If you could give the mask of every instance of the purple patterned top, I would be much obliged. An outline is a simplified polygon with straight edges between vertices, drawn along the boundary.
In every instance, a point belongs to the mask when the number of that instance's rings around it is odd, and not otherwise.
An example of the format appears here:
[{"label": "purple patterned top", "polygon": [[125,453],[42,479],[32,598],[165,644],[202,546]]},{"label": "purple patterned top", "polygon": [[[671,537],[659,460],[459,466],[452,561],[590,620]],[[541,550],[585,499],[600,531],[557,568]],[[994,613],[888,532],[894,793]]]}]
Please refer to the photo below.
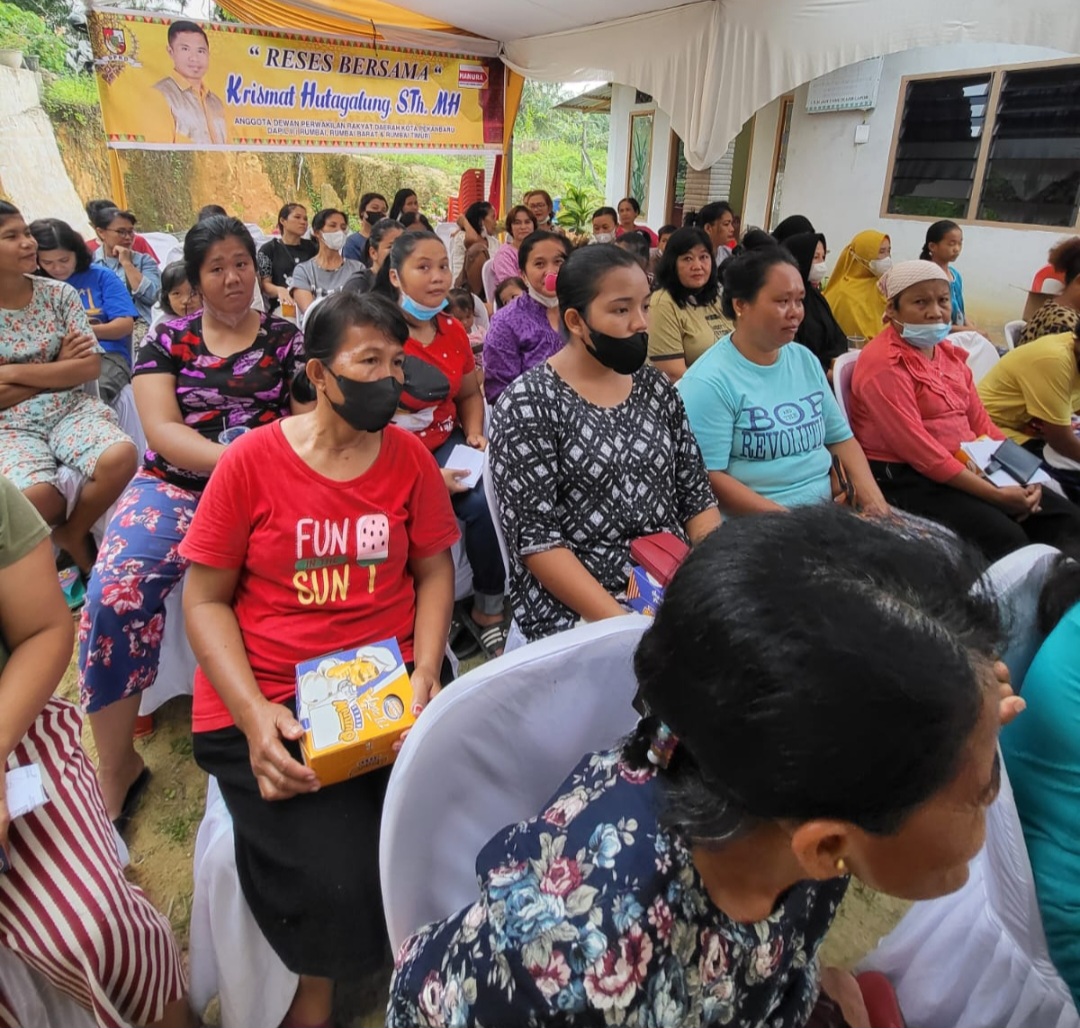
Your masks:
[{"label": "purple patterned top", "polygon": [[[147,334],[138,355],[132,374],[170,374],[175,376],[177,400],[184,423],[215,443],[223,429],[237,427],[253,428],[276,421],[290,412],[290,384],[297,367],[303,363],[303,336],[292,323],[262,313],[258,333],[251,347],[225,358],[210,353],[202,337],[202,312],[158,325]],[[202,491],[210,475],[176,467],[148,447],[143,466],[151,474],[187,490]]]},{"label": "purple patterned top", "polygon": [[483,358],[485,396],[492,404],[508,386],[532,367],[542,363],[559,351],[563,345],[563,339],[549,324],[546,308],[527,294],[518,297],[493,315],[484,343]]}]

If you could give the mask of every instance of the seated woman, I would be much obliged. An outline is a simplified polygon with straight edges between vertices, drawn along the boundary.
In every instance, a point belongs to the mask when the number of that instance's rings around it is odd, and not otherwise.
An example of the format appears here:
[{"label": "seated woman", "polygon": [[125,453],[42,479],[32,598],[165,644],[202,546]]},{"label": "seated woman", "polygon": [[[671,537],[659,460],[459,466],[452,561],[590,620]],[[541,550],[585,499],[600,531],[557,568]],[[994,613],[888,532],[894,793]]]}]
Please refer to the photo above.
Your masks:
[{"label": "seated woman", "polygon": [[574,251],[558,276],[558,299],[567,343],[557,354],[518,378],[501,396],[492,417],[491,471],[511,560],[511,597],[516,625],[529,641],[571,628],[580,620],[594,621],[627,613],[617,597],[625,592],[631,568],[630,546],[634,539],[666,531],[695,544],[720,524],[698,449],[677,394],[661,374],[646,365],[648,284],[635,259],[613,245],[595,245]]},{"label": "seated woman", "polygon": [[146,254],[132,249],[136,219],[132,212],[119,210],[114,207],[96,209],[91,216],[91,221],[101,246],[93,251],[93,262],[106,268],[118,278],[130,294],[140,318],[149,325],[152,318],[152,309],[160,295],[160,273],[156,261]]},{"label": "seated woman", "polygon": [[872,476],[859,444],[855,441],[816,356],[794,341],[802,320],[805,288],[793,257],[776,245],[731,258],[723,265],[724,312],[737,326],[690,368],[678,386],[722,513],[733,514],[774,511],[831,500],[834,457],[843,465],[861,509],[870,514],[888,514],[888,507]]},{"label": "seated woman", "polygon": [[368,192],[361,195],[358,205],[358,213],[360,221],[360,230],[350,235],[343,250],[344,258],[359,260],[371,269],[371,235],[374,228],[380,221],[388,219],[388,203],[382,194],[375,192]]},{"label": "seated woman", "polygon": [[[154,909],[142,892],[127,882],[91,764],[81,745],[81,721],[74,706],[53,696],[67,670],[73,639],[71,616],[58,586],[47,526],[13,484],[0,477],[0,768],[38,767],[49,803],[10,821],[7,807],[0,804],[0,848],[6,863],[0,876],[0,945],[23,960],[54,987],[94,1013],[99,1025],[196,1025],[187,1004],[182,959],[167,919]],[[7,1026],[9,1006],[0,981],[0,1020]]]},{"label": "seated woman", "polygon": [[308,230],[308,210],[302,204],[290,203],[284,205],[279,212],[277,223],[278,235],[266,242],[258,251],[258,269],[261,288],[269,303],[268,313],[273,313],[281,303],[292,304],[290,287],[297,266],[316,257],[319,252],[319,243],[316,239],[304,238]]},{"label": "seated woman", "polygon": [[998,724],[1020,705],[1014,697],[1002,702],[992,664],[1001,626],[991,597],[968,592],[974,576],[965,554],[825,505],[778,518],[742,518],[710,536],[679,569],[634,657],[639,709],[646,715],[619,748],[586,756],[541,811],[495,835],[476,858],[481,897],[473,905],[405,940],[398,953],[387,1016],[390,1028],[427,1024],[526,1026],[538,1025],[759,1026],[795,1028],[870,1024],[855,982],[839,971],[819,968],[818,952],[853,875],[881,892],[914,901],[957,891],[984,840],[986,811],[998,792]]},{"label": "seated woman", "polygon": [[366,292],[370,287],[372,280],[369,270],[360,261],[344,259],[341,253],[347,236],[348,218],[342,211],[327,208],[317,212],[312,221],[312,230],[319,247],[318,252],[313,258],[295,266],[291,293],[300,315],[306,314],[313,301],[345,289],[358,293]]},{"label": "seated woman", "polygon": [[[498,250],[492,259],[491,275],[496,287],[507,279],[518,275],[520,270],[519,247],[526,238],[538,230],[536,219],[527,206],[519,205],[512,208],[505,221],[506,241]],[[493,302],[495,297],[486,297],[488,301]]]},{"label": "seated woman", "polygon": [[945,271],[950,283],[950,297],[952,306],[951,323],[956,330],[976,330],[967,320],[962,278],[957,270],[951,266],[959,257],[963,247],[963,231],[955,222],[948,220],[941,220],[930,225],[926,232],[925,243],[920,255],[921,260],[932,261]]},{"label": "seated woman", "polygon": [[460,484],[467,472],[447,465],[455,447],[462,444],[482,451],[488,446],[484,433],[484,405],[468,335],[458,322],[444,313],[450,288],[449,260],[445,246],[436,234],[406,232],[397,239],[376,283],[376,290],[400,305],[410,330],[404,351],[411,367],[395,424],[416,434],[437,461],[457,515],[465,524],[465,549],[473,574],[474,595],[471,613],[464,622],[489,657],[503,652],[508,629],[504,613],[505,576],[497,536],[483,491]]},{"label": "seated woman", "polygon": [[1050,266],[1062,276],[1063,286],[1059,292],[1035,311],[1018,339],[1017,345],[1023,345],[1045,336],[1077,331],[1080,327],[1080,236],[1075,236],[1058,243],[1049,253]]},{"label": "seated woman", "polygon": [[418,215],[420,211],[418,197],[415,191],[410,188],[401,188],[396,192],[388,214],[390,220],[401,220],[403,215],[410,214]]},{"label": "seated woman", "polygon": [[951,327],[950,280],[938,265],[923,260],[899,263],[882,280],[889,324],[861,353],[852,377],[849,409],[852,425],[887,501],[906,512],[938,521],[981,548],[992,561],[1033,541],[1062,547],[1080,542],[1080,508],[1038,485],[997,487],[956,458],[962,444],[984,436],[1001,441],[1003,433],[994,425],[978,397],[964,351],[945,341]]},{"label": "seated woman", "polygon": [[497,213],[493,205],[486,201],[478,201],[467,208],[460,221],[464,226],[455,233],[451,240],[450,250],[451,276],[456,286],[467,286],[477,295],[483,295],[483,286],[480,280],[480,268],[476,269],[473,276],[465,277],[467,252],[471,252],[473,261],[477,260],[479,251],[474,249],[478,245],[486,254],[480,261],[480,267],[488,260],[493,249],[492,241],[497,229]]},{"label": "seated woman", "polygon": [[370,235],[367,240],[368,246],[367,252],[370,260],[370,267],[373,282],[383,264],[389,257],[393,244],[404,230],[399,221],[383,218],[373,227]]},{"label": "seated woman", "polygon": [[572,245],[565,235],[542,231],[531,234],[522,242],[516,252],[521,272],[528,292],[511,305],[502,308],[493,315],[484,346],[484,393],[489,403],[494,403],[505,389],[532,367],[542,363],[559,351],[563,345],[555,283],[560,270],[572,252]]},{"label": "seated woman", "polygon": [[[193,711],[194,753],[199,766],[216,777],[233,821],[239,882],[257,923],[284,964],[301,978],[285,1024],[330,1024],[333,982],[354,980],[381,967],[387,945],[378,876],[378,828],[388,771],[370,772],[321,790],[316,774],[302,763],[297,742],[303,731],[295,719],[296,663],[330,652],[395,638],[410,673],[416,710],[441,687],[455,578],[449,549],[459,536],[446,488],[421,440],[390,425],[401,392],[408,327],[398,308],[381,296],[357,296],[346,291],[319,304],[305,334],[306,365],[296,384],[300,401],[314,400],[314,409],[247,434],[223,454],[181,547],[181,556],[193,562],[183,596],[188,632],[199,663]],[[375,525],[384,544],[378,566],[359,567],[365,525]]]},{"label": "seated woman", "polygon": [[1060,454],[1080,464],[1080,441],[1073,426],[1074,416],[1080,413],[1080,322],[1076,331],[1043,337],[1005,354],[977,384],[978,394],[992,421],[1008,438],[1040,454],[1047,444]]},{"label": "seated woman", "polygon": [[[129,437],[119,427],[115,414],[104,402],[87,394],[82,387],[100,376],[102,353],[76,291],[66,284],[33,275],[37,267],[37,243],[17,208],[0,200],[0,474],[13,481],[53,529],[53,542],[70,556],[83,575],[88,575],[95,559],[91,528],[117,499],[135,472],[137,454]],[[87,478],[69,515],[56,475],[63,464]]]},{"label": "seated woman", "polygon": [[1049,575],[1040,600],[1038,627],[1045,638],[1022,683],[1022,695],[1028,706],[1025,715],[1002,732],[1001,747],[1016,803],[1035,880],[1039,908],[1052,962],[1068,986],[1076,1003],[1080,1005],[1080,935],[1077,931],[1076,913],[1080,903],[1080,845],[1075,828],[1080,810],[1080,737],[1075,729],[1080,718],[1080,666],[1075,658],[1080,649],[1080,565],[1063,558]]},{"label": "seated woman", "polygon": [[885,308],[885,301],[878,287],[878,280],[892,267],[891,240],[887,235],[875,230],[868,230],[857,234],[840,256],[823,294],[836,320],[850,341],[860,344],[880,334]]},{"label": "seated woman", "polygon": [[787,237],[782,246],[795,257],[804,286],[804,316],[797,335],[797,341],[811,351],[818,359],[827,375],[835,359],[849,349],[847,336],[833,315],[828,302],[821,293],[821,284],[827,273],[827,243],[824,235],[817,233],[802,233]]},{"label": "seated woman", "polygon": [[618,224],[616,230],[616,239],[630,232],[637,231],[646,236],[650,247],[656,247],[660,244],[657,233],[647,226],[636,222],[641,210],[639,201],[632,197],[626,197],[620,201],[617,207]]},{"label": "seated woman", "polygon": [[45,276],[71,285],[78,293],[88,317],[94,335],[103,349],[98,386],[100,398],[106,403],[111,403],[131,380],[132,338],[135,320],[138,315],[129,293],[113,274],[101,266],[92,264],[91,254],[82,238],[66,223],[57,219],[43,219],[31,223],[30,230],[38,246],[38,267]]},{"label": "seated woman", "polygon": [[701,229],[690,227],[677,230],[672,234],[657,267],[649,318],[649,358],[673,383],[682,378],[688,367],[720,339],[732,331],[734,324],[723,314],[715,258],[709,239]]},{"label": "seated woman", "polygon": [[226,451],[226,430],[242,431],[275,421],[290,412],[289,384],[301,361],[302,338],[291,323],[250,310],[249,303],[257,272],[255,245],[244,224],[235,219],[218,217],[197,224],[185,236],[185,264],[190,282],[203,296],[202,312],[162,323],[144,341],[135,365],[134,392],[148,446],[143,465],[126,491],[107,528],[90,583],[80,625],[79,685],[98,753],[98,775],[109,816],[125,827],[150,774],[131,739],[142,692],[156,681],[165,620],[165,600],[183,578],[188,562],[178,551],[212,471]]},{"label": "seated woman", "polygon": [[785,218],[774,228],[771,234],[777,243],[784,244],[793,236],[810,233],[816,235],[816,230],[812,222],[805,216],[796,213]]}]

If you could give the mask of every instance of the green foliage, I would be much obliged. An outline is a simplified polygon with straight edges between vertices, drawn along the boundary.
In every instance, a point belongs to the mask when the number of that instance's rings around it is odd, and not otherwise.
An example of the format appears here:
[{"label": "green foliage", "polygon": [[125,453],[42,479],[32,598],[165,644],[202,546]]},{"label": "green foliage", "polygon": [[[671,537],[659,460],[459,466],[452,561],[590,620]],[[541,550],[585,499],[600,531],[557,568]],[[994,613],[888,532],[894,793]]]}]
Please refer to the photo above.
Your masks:
[{"label": "green foliage", "polygon": [[585,233],[589,231],[593,212],[602,204],[602,200],[596,195],[574,186],[570,186],[564,191],[557,220],[560,225],[569,230],[576,233]]},{"label": "green foliage", "polygon": [[38,16],[48,25],[54,27],[65,26],[71,9],[70,3],[66,0],[11,0],[10,4],[4,6],[13,6]]},{"label": "green foliage", "polygon": [[0,48],[21,50],[25,54],[37,57],[42,68],[56,74],[63,74],[66,69],[65,59],[66,47],[63,38],[47,26],[42,17],[13,3],[0,1]]},{"label": "green foliage", "polygon": [[46,84],[42,100],[42,105],[53,121],[75,122],[81,126],[97,121],[99,117],[99,96],[94,77],[88,73],[75,76],[62,77]]}]

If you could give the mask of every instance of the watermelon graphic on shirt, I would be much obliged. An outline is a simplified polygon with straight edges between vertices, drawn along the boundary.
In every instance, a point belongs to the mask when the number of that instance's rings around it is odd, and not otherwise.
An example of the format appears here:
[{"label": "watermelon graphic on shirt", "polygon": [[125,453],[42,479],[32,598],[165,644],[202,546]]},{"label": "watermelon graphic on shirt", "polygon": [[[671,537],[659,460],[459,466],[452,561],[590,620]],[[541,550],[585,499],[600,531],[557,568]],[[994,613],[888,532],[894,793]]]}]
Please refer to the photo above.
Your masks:
[{"label": "watermelon graphic on shirt", "polygon": [[376,567],[388,559],[389,536],[390,528],[388,519],[384,514],[365,516],[359,519],[357,530],[357,564],[369,569],[369,594],[374,592],[376,576]]}]

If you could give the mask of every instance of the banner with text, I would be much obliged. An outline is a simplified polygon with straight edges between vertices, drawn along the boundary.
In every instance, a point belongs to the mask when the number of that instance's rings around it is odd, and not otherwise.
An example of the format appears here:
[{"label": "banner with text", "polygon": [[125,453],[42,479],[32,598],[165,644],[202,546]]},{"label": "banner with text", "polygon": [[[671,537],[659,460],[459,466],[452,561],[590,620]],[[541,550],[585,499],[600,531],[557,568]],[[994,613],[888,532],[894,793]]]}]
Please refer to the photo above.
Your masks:
[{"label": "banner with text", "polygon": [[88,15],[104,124],[109,146],[119,149],[209,150],[347,150],[502,151],[505,71],[499,60],[221,23],[191,21],[146,14],[93,10]]}]

